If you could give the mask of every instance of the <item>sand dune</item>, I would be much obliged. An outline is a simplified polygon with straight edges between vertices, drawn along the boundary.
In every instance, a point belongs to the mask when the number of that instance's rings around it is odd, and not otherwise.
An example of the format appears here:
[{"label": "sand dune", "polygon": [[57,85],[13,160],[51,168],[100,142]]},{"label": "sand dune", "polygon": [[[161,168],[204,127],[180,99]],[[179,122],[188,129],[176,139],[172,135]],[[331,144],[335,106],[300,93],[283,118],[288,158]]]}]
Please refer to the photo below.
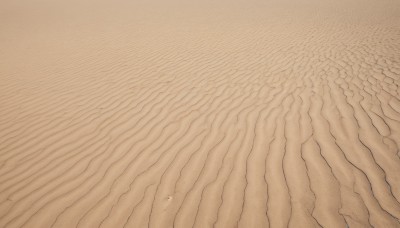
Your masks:
[{"label": "sand dune", "polygon": [[400,2],[392,0],[293,0],[143,1],[139,0],[95,1],[26,0],[22,1],[1,1],[0,9],[0,227],[217,227],[400,227]]}]

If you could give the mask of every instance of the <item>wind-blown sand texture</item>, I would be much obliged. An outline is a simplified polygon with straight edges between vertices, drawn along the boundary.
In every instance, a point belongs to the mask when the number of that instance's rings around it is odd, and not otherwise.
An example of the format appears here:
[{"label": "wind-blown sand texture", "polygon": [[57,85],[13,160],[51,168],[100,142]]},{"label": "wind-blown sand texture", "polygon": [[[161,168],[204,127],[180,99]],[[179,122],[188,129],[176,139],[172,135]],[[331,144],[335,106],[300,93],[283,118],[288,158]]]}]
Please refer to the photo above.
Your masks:
[{"label": "wind-blown sand texture", "polygon": [[152,227],[352,227],[400,227],[400,1],[379,0],[219,0],[215,1],[139,0],[94,1],[90,0],[23,0],[0,2],[0,227],[53,228],[64,227]]}]

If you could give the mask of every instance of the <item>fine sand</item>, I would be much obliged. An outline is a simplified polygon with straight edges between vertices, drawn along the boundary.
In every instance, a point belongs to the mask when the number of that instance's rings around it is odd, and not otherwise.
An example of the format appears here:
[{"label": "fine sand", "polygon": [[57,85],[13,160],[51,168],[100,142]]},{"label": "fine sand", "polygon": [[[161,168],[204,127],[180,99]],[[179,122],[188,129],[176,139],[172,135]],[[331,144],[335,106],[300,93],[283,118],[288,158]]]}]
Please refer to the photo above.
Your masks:
[{"label": "fine sand", "polygon": [[52,228],[143,227],[157,228],[222,227],[283,227],[370,227],[383,228],[400,227],[400,0],[114,0],[12,0],[0,2],[0,227]]}]

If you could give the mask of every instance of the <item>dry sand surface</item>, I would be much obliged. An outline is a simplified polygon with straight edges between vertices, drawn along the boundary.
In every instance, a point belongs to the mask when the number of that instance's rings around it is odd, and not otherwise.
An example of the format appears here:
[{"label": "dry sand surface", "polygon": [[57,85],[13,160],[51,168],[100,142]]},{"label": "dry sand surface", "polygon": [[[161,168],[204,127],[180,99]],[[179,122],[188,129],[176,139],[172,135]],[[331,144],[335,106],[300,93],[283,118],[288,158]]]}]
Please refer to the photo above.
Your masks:
[{"label": "dry sand surface", "polygon": [[158,228],[169,227],[334,227],[400,227],[400,1],[396,0],[169,0],[15,0],[5,0],[0,2],[0,227],[46,228],[144,227]]}]

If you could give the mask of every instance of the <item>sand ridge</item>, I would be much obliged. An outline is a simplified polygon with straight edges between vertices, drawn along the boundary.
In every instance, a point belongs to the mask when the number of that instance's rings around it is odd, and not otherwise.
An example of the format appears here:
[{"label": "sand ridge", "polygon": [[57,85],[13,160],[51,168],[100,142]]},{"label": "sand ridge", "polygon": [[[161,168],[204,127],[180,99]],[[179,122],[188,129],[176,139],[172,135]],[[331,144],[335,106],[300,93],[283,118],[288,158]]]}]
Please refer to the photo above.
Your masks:
[{"label": "sand ridge", "polygon": [[157,1],[63,1],[27,0],[0,3],[0,149],[0,227],[400,227],[400,41],[400,3],[396,1],[351,0],[347,1],[285,0]]}]

